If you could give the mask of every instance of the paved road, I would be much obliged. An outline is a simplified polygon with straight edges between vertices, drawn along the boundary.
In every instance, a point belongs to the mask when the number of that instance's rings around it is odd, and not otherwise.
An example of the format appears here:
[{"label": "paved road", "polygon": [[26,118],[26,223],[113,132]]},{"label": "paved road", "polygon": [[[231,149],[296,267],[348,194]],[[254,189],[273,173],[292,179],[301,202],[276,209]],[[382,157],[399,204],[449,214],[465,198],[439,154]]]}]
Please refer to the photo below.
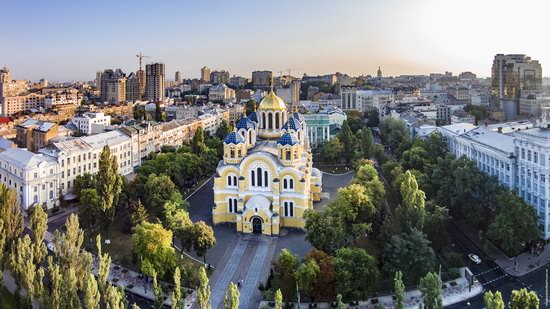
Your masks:
[{"label": "paved road", "polygon": [[[466,264],[472,271],[481,284],[482,283],[485,290],[500,291],[506,303],[509,301],[512,290],[517,290],[523,288],[527,288],[536,292],[541,300],[540,308],[550,308],[550,306],[546,306],[544,302],[545,298],[546,271],[548,265],[527,275],[518,278],[507,275],[497,264],[492,261],[469,239],[458,229],[451,224],[449,230],[453,242],[457,251],[461,253]],[[464,308],[484,308],[483,293],[471,299],[448,307],[453,309]],[[467,253],[473,253],[479,255],[483,262],[479,265],[470,262],[467,257]]]}]

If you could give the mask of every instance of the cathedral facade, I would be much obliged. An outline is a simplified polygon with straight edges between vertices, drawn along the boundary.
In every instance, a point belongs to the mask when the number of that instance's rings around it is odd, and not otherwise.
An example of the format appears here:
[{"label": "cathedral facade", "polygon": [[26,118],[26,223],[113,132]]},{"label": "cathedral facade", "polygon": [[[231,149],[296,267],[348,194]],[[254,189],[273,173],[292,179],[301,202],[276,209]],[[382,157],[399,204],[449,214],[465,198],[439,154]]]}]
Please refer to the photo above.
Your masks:
[{"label": "cathedral facade", "polygon": [[322,180],[320,171],[312,166],[312,157],[307,138],[307,128],[303,116],[296,111],[288,111],[285,102],[271,91],[260,103],[257,111],[239,120],[234,131],[224,139],[224,155],[217,167],[214,179],[214,194],[213,223],[235,223],[237,232],[244,233],[255,233],[273,236],[278,235],[281,227],[305,229],[304,211],[313,208],[313,202],[321,200]]}]

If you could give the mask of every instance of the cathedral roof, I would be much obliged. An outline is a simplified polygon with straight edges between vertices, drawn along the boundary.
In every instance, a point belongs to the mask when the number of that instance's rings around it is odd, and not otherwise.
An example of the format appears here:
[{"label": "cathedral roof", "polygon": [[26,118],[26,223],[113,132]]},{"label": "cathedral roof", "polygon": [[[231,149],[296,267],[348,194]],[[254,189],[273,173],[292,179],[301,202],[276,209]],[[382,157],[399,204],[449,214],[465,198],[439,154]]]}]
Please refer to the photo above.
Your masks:
[{"label": "cathedral roof", "polygon": [[245,141],[244,137],[236,132],[232,132],[225,138],[224,143],[227,144],[234,144],[245,143]]},{"label": "cathedral roof", "polygon": [[283,125],[282,129],[289,130],[289,129],[296,130],[302,130],[302,126],[299,120],[299,119],[292,117],[287,120],[287,122]]},{"label": "cathedral roof", "polygon": [[300,113],[296,111],[292,113],[292,117],[297,119],[301,122],[304,122],[305,120],[305,119],[301,113],[300,115]]},{"label": "cathedral roof", "polygon": [[238,121],[237,126],[236,125],[237,130],[242,129],[247,129],[247,130],[255,127],[255,124],[247,117],[243,117]]},{"label": "cathedral roof", "polygon": [[257,112],[254,111],[254,112],[249,115],[248,118],[250,120],[254,122],[258,122],[257,116]]},{"label": "cathedral roof", "polygon": [[286,110],[286,106],[285,102],[272,91],[270,91],[270,93],[262,99],[259,105],[259,110]]},{"label": "cathedral roof", "polygon": [[288,133],[284,133],[280,139],[279,137],[278,144],[285,146],[283,145],[292,145],[299,144],[300,142],[298,138],[295,134]]}]

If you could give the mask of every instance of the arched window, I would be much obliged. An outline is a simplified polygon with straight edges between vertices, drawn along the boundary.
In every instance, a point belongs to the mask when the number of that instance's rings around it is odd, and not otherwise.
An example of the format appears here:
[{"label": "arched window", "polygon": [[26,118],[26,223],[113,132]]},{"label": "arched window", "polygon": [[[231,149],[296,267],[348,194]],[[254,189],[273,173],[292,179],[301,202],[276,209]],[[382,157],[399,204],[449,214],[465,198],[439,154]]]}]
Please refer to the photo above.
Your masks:
[{"label": "arched window", "polygon": [[267,129],[266,114],[265,112],[262,112],[262,122],[261,127],[265,129]]},{"label": "arched window", "polygon": [[268,129],[273,129],[273,114],[271,113],[269,113],[268,118]]},{"label": "arched window", "polygon": [[237,176],[233,176],[233,182],[234,186],[237,186],[238,184],[237,180]]},{"label": "arched window", "polygon": [[265,171],[264,172],[264,186],[267,187],[268,185],[268,174],[267,170]]},{"label": "arched window", "polygon": [[54,198],[54,194],[53,190],[51,190],[49,195],[51,200],[52,199]]},{"label": "arched window", "polygon": [[227,184],[228,186],[232,186],[232,178],[229,174],[227,177]]},{"label": "arched window", "polygon": [[257,186],[262,187],[262,170],[259,166],[257,169]]},{"label": "arched window", "polygon": [[286,158],[284,159],[289,160],[291,159],[291,151],[292,150],[288,149],[286,151]]},{"label": "arched window", "polygon": [[235,198],[229,198],[228,201],[228,212],[231,213],[236,213],[237,211],[237,199]]},{"label": "arched window", "polygon": [[249,144],[252,144],[252,131],[250,131],[248,132],[249,140]]},{"label": "arched window", "polygon": [[294,189],[294,180],[295,179],[291,178],[289,180],[289,189],[292,190]]},{"label": "arched window", "polygon": [[38,203],[38,195],[35,195],[34,198],[34,203]]},{"label": "arched window", "polygon": [[278,112],[276,112],[275,115],[275,128],[278,129],[280,128],[280,116]]},{"label": "arched window", "polygon": [[251,185],[254,186],[255,186],[255,179],[256,181],[255,175],[255,171],[253,170],[251,170]]},{"label": "arched window", "polygon": [[294,181],[293,177],[289,176],[285,176],[283,179],[283,190],[294,190]]},{"label": "arched window", "polygon": [[283,205],[284,205],[284,216],[287,217],[293,217],[294,215],[294,203],[291,201],[285,201]]}]

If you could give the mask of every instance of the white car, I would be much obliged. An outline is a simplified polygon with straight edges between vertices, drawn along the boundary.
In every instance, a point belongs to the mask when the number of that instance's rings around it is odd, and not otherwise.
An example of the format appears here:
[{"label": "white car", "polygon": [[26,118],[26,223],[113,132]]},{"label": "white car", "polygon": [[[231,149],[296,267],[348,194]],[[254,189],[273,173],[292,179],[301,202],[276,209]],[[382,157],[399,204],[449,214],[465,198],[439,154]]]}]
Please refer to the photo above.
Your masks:
[{"label": "white car", "polygon": [[468,254],[469,259],[476,264],[481,264],[481,260],[478,255],[472,254]]}]

